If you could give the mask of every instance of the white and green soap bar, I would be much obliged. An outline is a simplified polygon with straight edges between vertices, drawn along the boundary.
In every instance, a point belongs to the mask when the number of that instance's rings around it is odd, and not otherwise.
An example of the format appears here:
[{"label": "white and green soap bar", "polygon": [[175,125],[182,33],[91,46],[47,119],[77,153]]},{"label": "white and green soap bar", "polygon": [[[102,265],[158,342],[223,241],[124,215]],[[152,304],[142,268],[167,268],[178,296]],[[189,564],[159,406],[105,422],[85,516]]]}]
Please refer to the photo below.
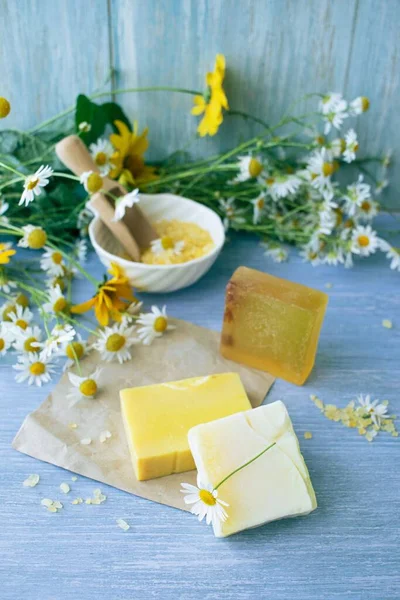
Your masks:
[{"label": "white and green soap bar", "polygon": [[214,525],[215,537],[225,537],[245,529],[255,527],[277,519],[308,514],[318,506],[306,464],[301,454],[298,441],[285,405],[280,400],[273,403],[193,427],[188,434],[189,445],[197,468],[200,480],[216,486],[230,473],[253,458],[269,445],[276,441],[276,445],[249,465],[236,473],[218,488],[218,493],[220,498],[230,505],[226,509],[228,515],[227,521]]}]

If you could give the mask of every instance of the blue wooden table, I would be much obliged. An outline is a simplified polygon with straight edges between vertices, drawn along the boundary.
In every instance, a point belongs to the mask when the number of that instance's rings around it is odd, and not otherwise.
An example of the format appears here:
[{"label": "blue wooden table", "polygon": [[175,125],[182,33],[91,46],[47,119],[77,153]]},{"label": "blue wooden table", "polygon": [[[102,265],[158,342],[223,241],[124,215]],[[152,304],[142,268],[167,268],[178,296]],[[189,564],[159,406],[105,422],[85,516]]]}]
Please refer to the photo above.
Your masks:
[{"label": "blue wooden table", "polygon": [[[225,285],[236,266],[247,265],[327,291],[331,297],[322,333],[315,369],[305,387],[296,387],[278,379],[267,397],[268,402],[283,398],[289,410],[313,481],[320,508],[308,517],[283,520],[221,540],[214,539],[211,528],[199,523],[192,515],[141,499],[115,489],[100,486],[109,499],[100,506],[71,506],[69,500],[61,512],[52,515],[40,506],[41,498],[60,496],[58,487],[62,481],[70,482],[71,474],[48,464],[38,462],[11,449],[11,441],[26,414],[41,402],[50,388],[38,389],[15,384],[11,360],[0,365],[0,518],[0,599],[5,600],[79,600],[185,599],[318,600],[327,599],[392,600],[400,598],[399,560],[400,556],[400,440],[383,433],[370,444],[355,431],[326,419],[308,398],[313,392],[326,401],[342,406],[361,392],[389,400],[393,413],[400,413],[400,315],[399,274],[390,271],[383,254],[357,264],[353,270],[305,265],[295,253],[288,263],[277,265],[265,258],[255,238],[235,236],[211,271],[192,288],[164,296],[143,297],[147,303],[166,303],[170,314],[213,328],[220,328],[223,311]],[[86,498],[98,485],[80,476],[74,486],[74,493]],[[21,483],[32,472],[41,476],[39,486],[26,490]],[[102,268],[93,254],[87,263],[92,272],[100,276]],[[126,534],[115,525],[118,518],[124,518],[132,527]],[[393,330],[386,329],[381,325],[384,318],[393,320]],[[78,284],[82,297],[89,295],[85,281]],[[304,431],[312,431],[313,439],[304,440]],[[399,224],[388,220],[389,228]]]}]

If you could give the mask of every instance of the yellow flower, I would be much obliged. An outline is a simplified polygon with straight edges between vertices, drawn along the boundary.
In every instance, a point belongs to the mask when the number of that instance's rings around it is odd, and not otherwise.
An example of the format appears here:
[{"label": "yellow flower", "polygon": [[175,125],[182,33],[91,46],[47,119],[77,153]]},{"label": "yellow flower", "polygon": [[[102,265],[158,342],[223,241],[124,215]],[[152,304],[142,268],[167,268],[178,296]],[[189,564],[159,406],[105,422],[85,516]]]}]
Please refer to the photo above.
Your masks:
[{"label": "yellow flower", "polygon": [[216,57],[214,71],[207,73],[206,78],[207,92],[202,96],[197,94],[194,98],[195,105],[192,109],[192,114],[197,116],[205,113],[199,124],[197,131],[201,137],[208,135],[212,136],[216,134],[223,120],[223,116],[222,109],[228,110],[229,108],[227,97],[222,86],[225,74],[225,57],[219,53]]},{"label": "yellow flower", "polygon": [[114,123],[120,134],[110,134],[110,140],[115,150],[110,159],[112,167],[108,175],[113,179],[118,179],[122,185],[138,186],[149,181],[156,179],[155,168],[144,164],[143,156],[149,145],[147,137],[148,132],[148,128],[144,129],[139,135],[137,121],[134,122],[134,127],[132,132],[123,121],[116,120]]},{"label": "yellow flower", "polygon": [[0,264],[6,264],[10,262],[10,257],[14,255],[16,251],[10,248],[10,244],[6,243],[0,243]]},{"label": "yellow flower", "polygon": [[112,262],[109,272],[113,277],[98,286],[98,289],[95,295],[87,301],[72,307],[71,312],[81,314],[94,308],[96,318],[100,325],[107,326],[111,318],[117,321],[121,321],[122,317],[121,311],[127,307],[127,302],[130,303],[135,300],[130,284],[122,268]]},{"label": "yellow flower", "polygon": [[0,118],[3,118],[7,117],[10,112],[11,108],[9,101],[5,98],[4,97],[0,97]]}]

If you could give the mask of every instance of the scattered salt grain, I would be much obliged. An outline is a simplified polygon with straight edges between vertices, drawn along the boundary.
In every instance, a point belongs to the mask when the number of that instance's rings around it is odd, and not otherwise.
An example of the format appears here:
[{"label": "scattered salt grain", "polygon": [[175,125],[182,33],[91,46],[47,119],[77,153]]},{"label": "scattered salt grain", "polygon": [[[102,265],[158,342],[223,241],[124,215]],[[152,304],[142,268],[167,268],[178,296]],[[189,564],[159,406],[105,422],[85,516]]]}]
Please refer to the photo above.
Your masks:
[{"label": "scattered salt grain", "polygon": [[56,509],[60,509],[63,508],[63,504],[59,501],[54,501],[53,505]]},{"label": "scattered salt grain", "polygon": [[58,512],[59,509],[63,508],[63,507],[62,503],[58,501],[54,501],[48,498],[45,498],[41,500],[41,505],[45,507],[48,511],[54,513]]},{"label": "scattered salt grain", "polygon": [[75,423],[69,423],[69,428],[74,429],[78,428],[77,427],[77,424]]},{"label": "scattered salt grain", "polygon": [[333,284],[328,282],[328,283],[325,284],[325,286],[327,289],[331,289],[333,286]]},{"label": "scattered salt grain", "polygon": [[110,431],[106,430],[102,432],[101,432],[99,437],[99,441],[102,443],[104,443],[107,439],[111,438],[112,435]]},{"label": "scattered salt grain", "polygon": [[71,479],[74,483],[75,482],[77,481],[77,477],[76,476],[72,476]]},{"label": "scattered salt grain", "polygon": [[127,531],[130,529],[130,526],[125,520],[121,519],[117,519],[116,522],[118,526],[119,527],[124,531],[126,532]]},{"label": "scattered salt grain", "polygon": [[51,499],[45,498],[41,500],[41,505],[47,507],[48,509],[48,507],[53,505],[53,501]]},{"label": "scattered salt grain", "polygon": [[392,329],[393,325],[392,321],[388,319],[384,319],[382,322],[382,326],[385,328],[390,329]]},{"label": "scattered salt grain", "polygon": [[34,487],[38,484],[40,479],[39,475],[35,474],[30,474],[27,479],[23,482],[23,486],[26,487]]},{"label": "scattered salt grain", "polygon": [[81,445],[90,445],[92,441],[91,438],[84,438],[80,440]]},{"label": "scattered salt grain", "polygon": [[312,439],[312,437],[313,437],[311,432],[307,431],[304,434],[304,439],[309,440],[307,439]]},{"label": "scattered salt grain", "polygon": [[70,491],[70,487],[67,483],[63,482],[64,483],[60,484],[60,489],[64,494],[68,494]]},{"label": "scattered salt grain", "polygon": [[79,497],[75,499],[72,502],[73,505],[81,504],[83,503],[83,499]]}]

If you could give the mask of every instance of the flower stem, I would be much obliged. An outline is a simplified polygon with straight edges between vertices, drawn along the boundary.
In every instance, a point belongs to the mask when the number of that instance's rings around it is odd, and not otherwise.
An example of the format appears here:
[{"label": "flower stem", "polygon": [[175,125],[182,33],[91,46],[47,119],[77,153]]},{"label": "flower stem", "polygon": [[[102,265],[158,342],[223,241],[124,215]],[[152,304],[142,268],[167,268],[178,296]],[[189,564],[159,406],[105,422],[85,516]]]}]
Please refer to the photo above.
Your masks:
[{"label": "flower stem", "polygon": [[216,490],[224,483],[229,479],[235,474],[256,460],[274,446],[276,445],[276,442],[274,442],[268,446],[262,451],[254,457],[233,471],[218,483],[214,488],[214,490]]}]

